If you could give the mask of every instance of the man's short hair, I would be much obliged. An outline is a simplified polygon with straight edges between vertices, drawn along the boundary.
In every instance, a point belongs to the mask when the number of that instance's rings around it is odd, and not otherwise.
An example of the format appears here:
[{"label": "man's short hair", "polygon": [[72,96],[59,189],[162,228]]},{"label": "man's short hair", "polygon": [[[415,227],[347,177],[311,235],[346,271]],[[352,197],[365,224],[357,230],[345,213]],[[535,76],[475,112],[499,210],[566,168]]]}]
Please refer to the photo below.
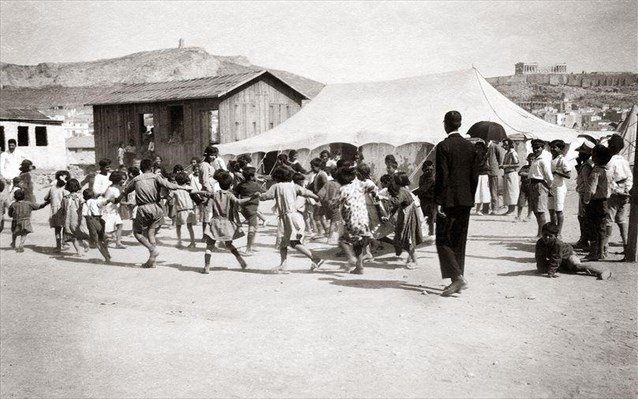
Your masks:
[{"label": "man's short hair", "polygon": [[531,142],[531,147],[534,148],[540,147],[544,147],[546,143],[545,142],[545,141],[538,139],[533,139]]},{"label": "man's short hair", "polygon": [[12,144],[17,145],[17,143],[15,139],[9,139],[8,141],[8,145]]},{"label": "man's short hair", "polygon": [[550,147],[555,147],[562,151],[565,147],[566,145],[564,141],[559,139],[557,139],[550,142]]},{"label": "man's short hair", "polygon": [[109,166],[113,162],[109,159],[105,159],[107,158],[100,160],[99,163],[100,168],[104,168]]},{"label": "man's short hair", "polygon": [[444,119],[445,124],[454,130],[458,130],[459,127],[460,129],[462,119],[461,114],[457,111],[450,111],[445,114]]},{"label": "man's short hair", "polygon": [[608,147],[611,151],[613,155],[615,155],[619,153],[624,147],[624,141],[623,137],[615,133],[615,134],[612,135],[608,141]]},{"label": "man's short hair", "polygon": [[558,225],[552,222],[550,222],[543,225],[541,230],[543,234],[547,234],[558,235],[558,234],[560,230]]},{"label": "man's short hair", "polygon": [[143,159],[140,164],[140,169],[143,173],[151,170],[153,166],[153,161],[149,159]]}]

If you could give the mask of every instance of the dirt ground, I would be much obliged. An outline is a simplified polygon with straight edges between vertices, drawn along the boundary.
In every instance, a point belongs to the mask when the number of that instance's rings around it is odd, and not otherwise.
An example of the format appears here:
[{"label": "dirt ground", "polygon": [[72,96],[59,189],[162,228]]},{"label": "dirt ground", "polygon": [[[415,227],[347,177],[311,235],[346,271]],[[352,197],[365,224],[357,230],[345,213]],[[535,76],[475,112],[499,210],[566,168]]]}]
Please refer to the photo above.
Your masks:
[{"label": "dirt ground", "polygon": [[[210,275],[199,274],[203,261],[203,243],[191,251],[175,249],[175,229],[161,231],[161,262],[156,270],[139,269],[147,254],[130,235],[125,238],[126,250],[112,250],[113,265],[104,265],[95,249],[82,259],[56,257],[50,252],[55,240],[47,222],[48,208],[34,213],[35,233],[29,236],[24,254],[9,250],[9,229],[1,233],[0,393],[2,397],[632,397],[638,396],[637,264],[611,262],[603,264],[614,272],[611,281],[597,281],[594,277],[567,275],[552,279],[534,275],[533,244],[535,222],[514,223],[512,217],[472,216],[467,253],[466,276],[471,287],[458,297],[440,298],[441,288],[449,282],[441,280],[436,252],[432,243],[418,250],[420,269],[407,271],[392,253],[376,257],[361,277],[339,272],[340,260],[326,244],[314,243],[310,247],[331,258],[323,271],[310,273],[308,260],[292,254],[289,275],[272,275],[268,270],[279,261],[274,248],[274,227],[263,228],[258,237],[258,254],[247,259],[250,269],[243,273],[229,253],[222,250],[213,256],[214,270]],[[577,239],[575,196],[570,191],[564,238],[571,243]],[[612,243],[620,241],[615,228]]]}]

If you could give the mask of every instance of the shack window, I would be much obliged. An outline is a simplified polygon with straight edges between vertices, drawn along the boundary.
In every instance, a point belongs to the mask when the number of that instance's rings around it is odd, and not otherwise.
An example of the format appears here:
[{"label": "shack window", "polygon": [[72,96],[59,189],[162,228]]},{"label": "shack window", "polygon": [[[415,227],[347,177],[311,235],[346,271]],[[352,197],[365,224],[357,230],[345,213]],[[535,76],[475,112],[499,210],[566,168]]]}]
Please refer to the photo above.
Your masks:
[{"label": "shack window", "polygon": [[144,114],[139,114],[139,118],[138,122],[139,126],[139,139],[138,143],[145,143],[147,139],[147,133],[151,132],[154,126],[154,117],[152,113],[148,113]]},{"label": "shack window", "polygon": [[168,143],[178,142],[183,142],[184,138],[184,111],[183,106],[179,105],[177,106],[169,106],[169,123],[170,133]]},{"label": "shack window", "polygon": [[45,126],[38,126],[36,127],[35,128],[35,142],[36,146],[48,146],[47,129]]},{"label": "shack window", "polygon": [[219,110],[206,110],[201,112],[200,117],[204,140],[208,140],[212,143],[216,144],[221,143],[221,137],[219,127]]},{"label": "shack window", "polygon": [[17,146],[27,146],[29,145],[28,126],[20,126],[18,127],[17,140]]},{"label": "shack window", "polygon": [[4,126],[0,126],[0,152],[4,152],[5,150],[5,139]]}]

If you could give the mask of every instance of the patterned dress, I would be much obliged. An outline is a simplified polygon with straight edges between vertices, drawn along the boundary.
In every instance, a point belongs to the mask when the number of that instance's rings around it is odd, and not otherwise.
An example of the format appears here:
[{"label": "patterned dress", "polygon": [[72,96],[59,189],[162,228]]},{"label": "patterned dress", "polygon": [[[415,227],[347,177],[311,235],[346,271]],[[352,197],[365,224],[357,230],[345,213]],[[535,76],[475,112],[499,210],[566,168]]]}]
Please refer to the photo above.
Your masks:
[{"label": "patterned dress", "polygon": [[339,190],[339,201],[341,205],[341,215],[344,222],[344,227],[341,239],[346,242],[354,244],[363,238],[371,236],[369,215],[366,200],[366,193],[373,190],[377,187],[369,180],[363,181],[356,179],[349,184],[341,186]]}]

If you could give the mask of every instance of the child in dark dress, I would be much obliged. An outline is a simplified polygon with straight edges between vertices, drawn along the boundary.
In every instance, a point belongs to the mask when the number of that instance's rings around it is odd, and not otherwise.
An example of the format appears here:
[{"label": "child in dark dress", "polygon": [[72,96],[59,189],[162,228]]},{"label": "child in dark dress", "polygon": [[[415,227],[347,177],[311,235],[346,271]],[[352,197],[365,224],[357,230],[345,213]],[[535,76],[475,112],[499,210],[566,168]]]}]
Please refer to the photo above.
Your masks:
[{"label": "child in dark dress", "polygon": [[244,259],[233,244],[233,240],[238,238],[243,235],[239,227],[238,207],[249,202],[253,198],[248,198],[238,199],[233,193],[229,191],[233,182],[233,176],[227,171],[221,169],[214,173],[213,177],[219,184],[220,190],[213,192],[201,191],[196,193],[204,196],[209,197],[212,204],[212,215],[207,229],[204,234],[206,241],[205,263],[202,273],[207,274],[209,273],[212,254],[215,248],[216,241],[223,241],[226,247],[235,257],[239,263],[242,269],[246,269],[247,265]]},{"label": "child in dark dress", "polygon": [[234,187],[234,193],[239,199],[247,198],[251,199],[240,207],[240,211],[248,223],[247,245],[242,255],[247,256],[253,255],[253,247],[257,231],[259,217],[258,213],[259,199],[252,196],[256,193],[263,193],[265,191],[257,181],[256,178],[256,168],[248,166],[245,166],[242,171],[243,181],[238,184]]},{"label": "child in dark dress", "polygon": [[27,235],[33,232],[31,221],[31,215],[33,210],[41,209],[48,205],[48,201],[40,204],[25,200],[25,193],[22,189],[18,189],[14,193],[15,202],[10,205],[8,215],[13,218],[11,227],[12,231],[12,238],[11,247],[15,248],[16,252],[24,252],[24,248],[23,248]]},{"label": "child in dark dress", "polygon": [[419,199],[424,216],[427,218],[428,231],[428,235],[434,235],[434,226],[437,209],[437,205],[434,199],[434,169],[433,162],[427,159],[422,166],[422,174],[419,180],[419,187],[413,192]]},{"label": "child in dark dress", "polygon": [[408,257],[406,261],[406,268],[413,269],[418,267],[415,253],[417,245],[421,244],[423,241],[421,226],[415,201],[411,193],[408,189],[410,183],[409,179],[405,173],[395,173],[393,184],[391,184],[388,191],[391,196],[389,201],[391,208],[390,216],[396,212],[398,215],[395,229],[394,242],[395,249],[399,255],[401,250],[408,251]]}]

